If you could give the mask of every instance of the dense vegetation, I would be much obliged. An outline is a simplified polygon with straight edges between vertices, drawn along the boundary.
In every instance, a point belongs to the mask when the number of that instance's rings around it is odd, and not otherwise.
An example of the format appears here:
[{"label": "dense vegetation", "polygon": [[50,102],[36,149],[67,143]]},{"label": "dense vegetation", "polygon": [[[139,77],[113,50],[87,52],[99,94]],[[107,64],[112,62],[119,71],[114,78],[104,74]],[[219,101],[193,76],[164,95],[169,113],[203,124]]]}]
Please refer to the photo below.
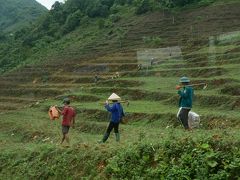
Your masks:
[{"label": "dense vegetation", "polygon": [[7,32],[16,31],[16,30],[21,28],[31,22],[32,22],[38,18],[42,15],[47,12],[47,9],[35,1],[33,0],[1,0],[0,5],[0,32],[3,31]]},{"label": "dense vegetation", "polygon": [[195,140],[190,137],[180,138],[169,135],[172,139],[168,139],[164,142],[155,144],[140,142],[133,145],[122,148],[114,147],[111,152],[107,152],[104,147],[82,145],[77,148],[65,149],[60,149],[52,145],[42,144],[39,149],[29,150],[20,154],[16,152],[6,152],[0,157],[2,169],[7,171],[0,171],[2,176],[9,177],[13,174],[20,178],[23,177],[22,171],[24,176],[29,178],[46,179],[52,178],[60,180],[63,176],[72,179],[77,179],[85,177],[87,179],[167,179],[171,180],[176,179],[205,179],[218,180],[235,179],[239,178],[240,164],[240,157],[239,150],[235,147],[240,141],[228,142],[216,136],[206,138],[202,137],[202,140]]},{"label": "dense vegetation", "polygon": [[[127,12],[128,16],[132,14],[139,15],[151,11],[156,11],[162,9],[166,9],[170,10],[175,8],[182,7],[192,4],[208,4],[213,1],[201,0],[129,0],[87,0],[89,1],[81,0],[68,0],[65,4],[57,2],[56,1],[49,13],[39,19],[32,25],[23,28],[19,28],[19,30],[11,36],[4,34],[0,32],[0,73],[22,64],[35,53],[39,53],[44,46],[45,48],[55,41],[63,38],[67,34],[79,27],[87,27],[90,22],[97,22],[99,28],[112,28],[113,24],[118,22],[122,18],[123,14]],[[117,29],[117,35],[121,40],[124,36],[124,31]],[[15,11],[19,14],[14,14],[15,18],[21,19],[21,12]],[[32,12],[27,7],[27,11],[29,11],[33,14],[32,17],[37,16],[32,13],[37,11],[34,8]],[[3,18],[6,19],[9,12],[2,11],[4,14]],[[5,1],[0,7],[4,8],[4,4],[9,1]]]},{"label": "dense vegetation", "polygon": [[148,0],[91,0],[87,1],[83,0],[69,0],[64,4],[60,3],[56,1],[49,13],[33,26],[25,29],[22,29],[15,34],[17,39],[22,39],[24,44],[32,46],[37,43],[38,40],[44,38],[48,41],[56,40],[60,38],[64,35],[72,31],[79,26],[85,26],[87,22],[88,24],[89,18],[109,18],[112,22],[116,22],[120,20],[121,16],[121,9],[132,8],[135,14],[142,14],[151,11],[169,8],[183,7],[195,3],[210,3],[213,1],[199,0]]}]

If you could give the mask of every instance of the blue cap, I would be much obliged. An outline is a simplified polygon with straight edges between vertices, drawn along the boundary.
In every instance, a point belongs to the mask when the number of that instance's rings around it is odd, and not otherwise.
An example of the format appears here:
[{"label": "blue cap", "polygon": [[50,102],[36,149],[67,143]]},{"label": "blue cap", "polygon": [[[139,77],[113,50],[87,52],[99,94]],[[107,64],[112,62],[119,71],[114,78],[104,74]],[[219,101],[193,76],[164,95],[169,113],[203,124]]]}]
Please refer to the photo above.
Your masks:
[{"label": "blue cap", "polygon": [[189,83],[190,82],[189,78],[185,77],[181,77],[180,80],[181,83]]}]

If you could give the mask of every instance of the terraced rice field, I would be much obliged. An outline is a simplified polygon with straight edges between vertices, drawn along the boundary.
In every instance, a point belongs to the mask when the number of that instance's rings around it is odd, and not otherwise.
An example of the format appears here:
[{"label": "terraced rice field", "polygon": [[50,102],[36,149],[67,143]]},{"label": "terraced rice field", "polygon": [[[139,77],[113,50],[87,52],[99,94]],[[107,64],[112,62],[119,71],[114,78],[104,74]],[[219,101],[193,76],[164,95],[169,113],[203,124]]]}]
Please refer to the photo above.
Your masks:
[{"label": "terraced rice field", "polygon": [[[102,56],[90,59],[86,63],[82,60],[60,62],[57,67],[50,64],[35,66],[28,66],[0,77],[1,86],[0,93],[1,111],[0,132],[0,148],[2,152],[19,151],[34,152],[43,147],[62,149],[58,144],[61,137],[60,120],[50,121],[47,114],[48,108],[52,105],[61,104],[63,98],[67,96],[72,100],[72,104],[77,110],[78,114],[75,129],[70,129],[71,149],[82,151],[112,152],[120,148],[127,148],[141,139],[148,143],[154,143],[165,140],[173,135],[191,137],[194,133],[195,138],[211,137],[217,134],[228,139],[238,139],[240,123],[239,119],[240,97],[240,72],[240,40],[232,40],[228,42],[216,42],[214,46],[214,52],[209,52],[210,47],[208,42],[209,32],[214,32],[214,29],[203,27],[199,33],[204,41],[195,40],[202,44],[184,45],[178,42],[180,36],[184,39],[187,33],[179,30],[183,27],[178,24],[184,20],[185,14],[177,24],[169,25],[167,29],[159,29],[159,25],[169,23],[167,18],[159,22],[153,18],[145,19],[143,26],[150,27],[137,32],[133,30],[129,32],[125,43],[132,41],[136,45],[129,45],[129,50],[120,50],[116,53],[107,53]],[[178,98],[175,88],[181,76],[188,76],[193,83],[205,82],[209,85],[205,90],[200,87],[195,88],[193,111],[201,115],[201,126],[193,132],[185,132],[175,117],[178,110]],[[150,58],[139,71],[138,67],[139,63],[137,53],[143,45],[141,44],[136,48],[139,38],[146,34],[159,34],[169,40],[160,46],[166,47],[179,46],[182,50],[181,59],[170,56],[164,59],[159,58],[157,63],[150,65]],[[130,102],[129,106],[123,105],[128,123],[120,126],[121,142],[116,144],[113,135],[105,145],[98,145],[97,141],[101,139],[108,123],[109,115],[101,104],[114,92]],[[217,21],[227,32],[227,24],[223,24],[227,18],[238,15],[238,11],[233,11],[234,7],[230,7],[223,10],[228,15],[220,18],[216,16],[206,20],[206,24]],[[240,21],[234,21],[234,26],[228,30],[237,31]],[[0,171],[7,177],[11,171],[6,172]],[[95,82],[94,75],[98,76],[99,80]],[[116,72],[120,73],[119,77],[115,78]],[[180,34],[175,38],[175,32]],[[215,34],[216,39],[220,36]],[[190,23],[188,19],[184,21]]]}]

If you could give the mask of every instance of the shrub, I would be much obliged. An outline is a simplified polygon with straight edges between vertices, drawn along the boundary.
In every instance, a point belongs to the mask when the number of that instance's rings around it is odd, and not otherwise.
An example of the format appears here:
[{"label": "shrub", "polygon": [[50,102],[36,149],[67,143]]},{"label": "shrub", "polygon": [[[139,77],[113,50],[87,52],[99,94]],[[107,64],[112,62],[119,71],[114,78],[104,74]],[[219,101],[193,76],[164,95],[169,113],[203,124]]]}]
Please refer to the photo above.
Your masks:
[{"label": "shrub", "polygon": [[153,46],[157,46],[161,44],[162,42],[162,38],[156,36],[148,37],[144,36],[143,38],[143,42],[147,45]]},{"label": "shrub", "polygon": [[103,19],[99,19],[97,23],[98,24],[98,28],[101,29],[103,29],[105,26],[105,21]]},{"label": "shrub", "polygon": [[121,19],[120,15],[112,14],[113,15],[109,15],[111,16],[109,17],[111,21],[111,22],[115,23],[119,21]]},{"label": "shrub", "polygon": [[143,14],[151,10],[152,9],[150,3],[150,1],[148,0],[135,0],[136,9],[135,13],[139,15],[139,14]]},{"label": "shrub", "polygon": [[191,138],[173,138],[162,145],[154,146],[151,144],[143,144],[141,143],[126,150],[122,150],[110,159],[106,168],[105,173],[112,178],[120,179],[124,178],[131,179],[141,178],[164,179],[237,179],[240,168],[240,153],[238,148],[233,148],[236,146],[231,143],[221,141],[223,140],[212,137],[196,141]]},{"label": "shrub", "polygon": [[64,29],[64,33],[67,33],[74,30],[78,25],[79,27],[81,17],[83,16],[82,12],[79,10],[74,13],[69,15],[63,28]]}]

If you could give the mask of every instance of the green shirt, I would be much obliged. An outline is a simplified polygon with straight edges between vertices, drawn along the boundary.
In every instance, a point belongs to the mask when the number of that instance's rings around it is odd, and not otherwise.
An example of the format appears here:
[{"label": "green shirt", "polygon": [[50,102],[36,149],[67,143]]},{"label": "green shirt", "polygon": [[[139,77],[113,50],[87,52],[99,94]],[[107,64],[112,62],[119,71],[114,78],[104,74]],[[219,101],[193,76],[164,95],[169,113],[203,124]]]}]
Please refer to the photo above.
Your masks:
[{"label": "green shirt", "polygon": [[178,93],[180,96],[179,103],[179,107],[191,109],[192,107],[192,103],[194,91],[192,87],[186,86],[184,87],[183,88],[183,89],[178,91]]}]

